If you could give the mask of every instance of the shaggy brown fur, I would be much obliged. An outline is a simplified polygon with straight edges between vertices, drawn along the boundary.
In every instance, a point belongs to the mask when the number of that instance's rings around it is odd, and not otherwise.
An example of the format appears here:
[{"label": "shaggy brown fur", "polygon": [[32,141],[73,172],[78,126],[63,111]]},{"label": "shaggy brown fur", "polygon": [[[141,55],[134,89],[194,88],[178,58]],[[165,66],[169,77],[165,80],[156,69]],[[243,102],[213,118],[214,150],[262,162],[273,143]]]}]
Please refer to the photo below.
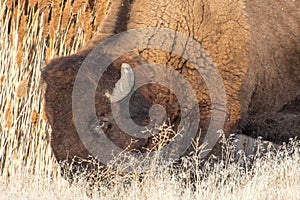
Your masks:
[{"label": "shaggy brown fur", "polygon": [[[167,2],[162,0],[150,1],[113,0],[109,5],[109,9],[101,26],[99,34],[84,48],[75,55],[54,60],[44,69],[43,76],[47,84],[47,89],[45,95],[47,116],[52,127],[51,144],[58,161],[75,156],[86,157],[89,153],[81,142],[76,132],[72,117],[71,100],[73,85],[77,72],[83,60],[92,49],[104,39],[112,35],[126,30],[153,26],[158,27],[169,28],[190,36],[199,42],[209,53],[219,70],[224,81],[227,101],[226,122],[224,128],[226,136],[236,130],[239,120],[243,122],[240,129],[248,131],[255,127],[254,121],[270,117],[274,122],[278,122],[277,114],[281,111],[291,113],[287,110],[296,110],[295,119],[288,122],[293,123],[299,122],[299,112],[295,108],[299,108],[299,79],[300,72],[299,63],[299,14],[296,1],[245,1],[235,0],[230,2],[221,0],[209,1],[172,0]],[[204,136],[210,119],[211,101],[209,97],[209,92],[199,73],[188,63],[169,53],[151,50],[147,50],[139,54],[125,55],[109,67],[99,82],[96,97],[97,120],[102,120],[108,122],[105,132],[110,139],[123,148],[129,144],[132,137],[122,133],[113,120],[108,99],[103,95],[107,90],[111,91],[114,85],[120,78],[120,63],[127,62],[134,67],[143,62],[167,64],[180,72],[197,92],[201,118],[200,127]],[[148,110],[153,104],[160,103],[165,107],[171,123],[176,125],[180,119],[180,110],[177,100],[169,90],[158,85],[152,85],[143,87],[136,91],[130,104],[132,118],[138,125],[145,125],[149,122]],[[132,148],[141,149],[150,147],[151,138],[142,139]],[[299,126],[294,124],[298,135]],[[257,130],[267,130],[262,127]]]},{"label": "shaggy brown fur", "polygon": [[243,110],[241,126],[244,133],[255,137],[259,135],[266,139],[278,143],[285,141],[292,137],[300,136],[300,71],[300,2],[291,0],[286,1],[282,0],[276,1],[270,1],[257,0],[246,2],[246,10],[248,14],[248,21],[250,25],[251,40],[249,53],[248,57],[250,66],[241,91],[240,100]]}]

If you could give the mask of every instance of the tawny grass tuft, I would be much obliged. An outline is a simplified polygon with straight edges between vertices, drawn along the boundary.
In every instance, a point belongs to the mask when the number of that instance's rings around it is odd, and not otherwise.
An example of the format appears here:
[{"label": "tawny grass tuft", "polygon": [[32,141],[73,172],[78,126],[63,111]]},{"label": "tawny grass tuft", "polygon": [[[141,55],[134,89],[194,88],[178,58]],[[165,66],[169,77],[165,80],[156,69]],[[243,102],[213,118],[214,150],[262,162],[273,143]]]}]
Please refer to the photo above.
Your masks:
[{"label": "tawny grass tuft", "polygon": [[32,110],[34,111],[31,113],[31,123],[35,125],[37,125],[39,118],[40,120],[40,115],[36,110]]},{"label": "tawny grass tuft", "polygon": [[28,86],[28,79],[25,79],[21,81],[17,84],[16,92],[16,96],[19,98],[22,98],[23,97],[27,94]]},{"label": "tawny grass tuft", "polygon": [[1,90],[3,82],[4,82],[5,76],[6,75],[1,75],[0,78],[0,90]]},{"label": "tawny grass tuft", "polygon": [[4,117],[6,124],[7,128],[10,129],[12,125],[13,121],[12,112],[12,104],[11,100],[7,103],[6,108],[4,113]]}]

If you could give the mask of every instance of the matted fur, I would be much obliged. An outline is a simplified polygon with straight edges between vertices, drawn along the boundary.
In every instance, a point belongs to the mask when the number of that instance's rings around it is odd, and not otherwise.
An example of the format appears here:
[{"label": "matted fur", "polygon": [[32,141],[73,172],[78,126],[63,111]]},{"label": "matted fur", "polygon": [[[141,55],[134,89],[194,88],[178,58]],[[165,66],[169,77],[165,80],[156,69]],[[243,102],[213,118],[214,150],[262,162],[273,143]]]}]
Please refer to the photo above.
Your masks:
[{"label": "matted fur", "polygon": [[[162,0],[146,1],[114,0],[109,3],[105,14],[98,33],[88,44],[75,55],[55,59],[44,69],[43,76],[47,84],[47,89],[45,94],[47,115],[53,130],[51,138],[51,144],[58,161],[75,156],[86,157],[89,153],[81,142],[76,132],[72,117],[71,102],[73,83],[80,65],[88,53],[97,45],[106,38],[114,34],[130,29],[148,27],[156,27],[169,28],[190,36],[199,42],[206,49],[218,68],[224,81],[226,91],[227,109],[227,116],[224,131],[227,136],[233,132],[241,130],[247,134],[251,135],[257,124],[251,122],[269,118],[272,125],[266,125],[270,128],[261,128],[259,134],[265,136],[267,129],[269,139],[278,142],[287,137],[278,137],[281,131],[287,128],[287,124],[291,123],[295,129],[289,136],[299,135],[299,110],[300,84],[299,23],[300,13],[296,10],[299,6],[297,1],[248,0],[244,1],[239,0],[227,1],[220,0],[208,1],[173,0],[166,2]],[[200,127],[204,136],[210,119],[211,101],[209,97],[209,92],[201,77],[193,67],[178,57],[166,52],[150,50],[138,54],[134,52],[130,55],[125,55],[108,68],[99,83],[96,96],[96,107],[99,119],[105,118],[110,124],[110,128],[105,133],[120,146],[125,147],[132,138],[125,134],[116,134],[120,131],[113,121],[110,109],[110,105],[103,95],[106,90],[111,90],[116,82],[120,77],[120,64],[125,61],[134,67],[141,63],[149,63],[153,62],[171,65],[175,69],[180,72],[197,92],[201,118]],[[177,124],[180,117],[180,112],[178,103],[168,89],[155,85],[142,88],[136,92],[136,100],[131,106],[134,110],[136,122],[142,125],[148,121],[148,113],[141,110],[149,108],[152,104],[159,103],[165,107],[172,124]],[[149,140],[139,140],[136,147],[138,149],[149,147]],[[290,116],[289,108],[295,112],[293,120],[288,120],[282,110],[286,110]],[[276,131],[271,128],[280,122],[277,115],[282,115],[284,123]]]}]

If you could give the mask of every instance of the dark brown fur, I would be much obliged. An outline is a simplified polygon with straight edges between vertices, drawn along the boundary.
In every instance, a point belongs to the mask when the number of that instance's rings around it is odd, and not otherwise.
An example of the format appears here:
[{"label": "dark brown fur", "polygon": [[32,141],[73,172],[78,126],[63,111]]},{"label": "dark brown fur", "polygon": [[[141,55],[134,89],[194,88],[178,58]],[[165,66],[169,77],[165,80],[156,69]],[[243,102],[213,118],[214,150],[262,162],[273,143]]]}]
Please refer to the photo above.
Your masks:
[{"label": "dark brown fur", "polygon": [[[71,100],[73,85],[78,69],[86,56],[96,45],[109,36],[129,29],[153,26],[173,29],[194,38],[206,49],[219,69],[225,84],[227,105],[227,116],[224,128],[226,136],[238,129],[252,135],[251,130],[256,130],[256,134],[267,136],[269,140],[280,141],[285,140],[290,136],[298,136],[299,132],[300,67],[299,14],[297,1],[264,1],[258,0],[245,2],[236,0],[228,2],[220,1],[173,1],[166,3],[162,0],[152,1],[142,1],[114,0],[101,28],[99,35],[77,54],[68,57],[58,58],[50,63],[43,72],[43,77],[47,85],[45,96],[47,116],[52,128],[51,145],[58,160],[63,160],[75,156],[86,157],[89,153],[81,142],[76,132],[72,117]],[[120,63],[127,62],[134,67],[141,63],[149,63],[154,62],[170,65],[181,73],[196,91],[200,106],[201,118],[200,127],[204,136],[210,119],[211,101],[209,97],[209,92],[199,73],[188,63],[167,52],[148,50],[139,54],[125,55],[110,66],[99,82],[96,97],[97,120],[104,120],[110,123],[104,133],[120,147],[124,148],[129,144],[132,137],[120,132],[112,117],[109,103],[107,98],[103,96],[106,90],[111,90],[120,77]],[[140,88],[135,94],[131,106],[132,119],[139,125],[145,125],[149,122],[148,110],[152,104],[161,103],[166,109],[171,122],[176,127],[180,118],[180,109],[175,97],[169,90],[158,85],[151,85]],[[151,139],[141,139],[131,148],[141,149],[151,147]],[[289,135],[284,131],[289,131]]]},{"label": "dark brown fur", "polygon": [[247,1],[246,6],[246,10],[248,14],[248,19],[251,29],[250,28],[251,39],[249,55],[249,69],[242,88],[240,100],[243,110],[243,118],[241,126],[246,134],[254,137],[259,135],[266,139],[279,143],[300,135],[300,114],[299,110],[300,102],[300,25],[300,1],[270,1],[256,0],[254,1]]}]

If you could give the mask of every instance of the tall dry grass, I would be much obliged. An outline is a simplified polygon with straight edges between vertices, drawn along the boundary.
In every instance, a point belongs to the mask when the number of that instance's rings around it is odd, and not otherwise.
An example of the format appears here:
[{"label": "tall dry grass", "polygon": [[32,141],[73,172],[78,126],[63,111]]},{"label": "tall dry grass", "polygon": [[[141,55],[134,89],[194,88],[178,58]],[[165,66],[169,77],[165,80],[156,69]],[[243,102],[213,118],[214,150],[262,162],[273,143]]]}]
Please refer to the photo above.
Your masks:
[{"label": "tall dry grass", "polygon": [[[0,174],[3,176],[12,176],[17,172],[42,173],[49,177],[56,171],[51,170],[55,163],[48,143],[49,129],[43,108],[43,89],[40,74],[41,69],[48,60],[56,56],[68,55],[74,53],[86,40],[90,38],[93,31],[84,31],[83,26],[84,22],[80,13],[86,8],[84,7],[76,8],[77,13],[75,17],[72,13],[65,10],[58,12],[56,6],[62,3],[70,4],[70,1],[49,1],[36,3],[38,1],[18,1],[2,0],[0,6],[0,91],[0,111],[1,132],[0,145]],[[49,11],[53,20],[49,21]]]},{"label": "tall dry grass", "polygon": [[[46,48],[46,53],[45,57],[47,60],[53,57],[62,55],[64,51],[69,54],[70,54],[72,50],[76,49],[76,45],[81,43],[77,42],[78,36],[76,35],[84,33],[84,41],[91,39],[97,31],[101,23],[108,8],[109,0],[57,0],[53,1],[47,0],[43,0],[39,1],[35,0],[26,0],[22,1],[18,0],[3,0],[2,4],[6,6],[12,13],[11,20],[19,23],[17,28],[19,41],[23,41],[26,33],[28,29],[26,25],[32,20],[31,13],[43,13],[43,17],[38,18],[43,25],[43,29],[38,31],[42,34],[41,38],[48,38]],[[23,50],[19,47],[20,52]]]},{"label": "tall dry grass", "polygon": [[[97,1],[93,8],[98,8],[97,12],[87,10],[92,8],[88,1],[39,1],[1,0],[0,9],[0,148],[0,199],[162,199],[300,199],[300,167],[299,146],[296,142],[276,153],[270,151],[263,155],[247,157],[241,152],[237,155],[234,151],[234,143],[226,141],[223,158],[220,162],[207,162],[201,170],[198,166],[198,160],[196,155],[183,160],[181,169],[172,169],[163,164],[157,165],[158,160],[151,160],[149,169],[142,178],[136,173],[126,176],[108,175],[108,179],[96,180],[94,188],[82,177],[78,177],[78,181],[71,185],[60,176],[60,167],[52,155],[48,140],[50,130],[43,109],[43,85],[40,78],[40,70],[51,57],[72,54],[93,35],[101,21],[101,13],[105,11],[106,1]],[[95,22],[92,26],[87,25],[91,20]]]}]

